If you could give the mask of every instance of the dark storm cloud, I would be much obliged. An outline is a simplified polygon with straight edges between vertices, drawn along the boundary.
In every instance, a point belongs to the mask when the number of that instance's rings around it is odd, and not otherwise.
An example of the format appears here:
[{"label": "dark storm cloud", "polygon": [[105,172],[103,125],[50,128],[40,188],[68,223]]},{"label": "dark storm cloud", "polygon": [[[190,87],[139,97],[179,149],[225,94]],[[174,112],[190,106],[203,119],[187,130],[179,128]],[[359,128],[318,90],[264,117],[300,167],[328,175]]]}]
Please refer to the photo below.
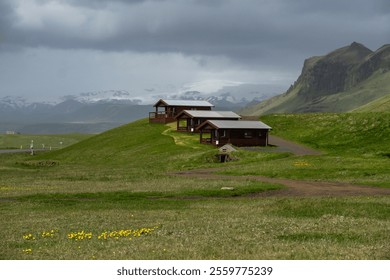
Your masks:
[{"label": "dark storm cloud", "polygon": [[5,34],[9,31],[11,27],[10,25],[12,21],[13,11],[12,6],[7,2],[0,2],[0,43],[3,41],[5,41]]},{"label": "dark storm cloud", "polygon": [[0,96],[11,95],[56,97],[65,95],[104,89],[124,89],[140,96],[151,93],[147,89],[153,89],[155,93],[189,90],[212,92],[226,85],[245,83],[278,85],[286,89],[297,78],[305,58],[326,53],[357,40],[373,50],[390,41],[390,6],[387,0],[183,0],[0,0]]},{"label": "dark storm cloud", "polygon": [[8,45],[34,47],[40,46],[63,49],[93,49],[105,51],[126,51],[168,53],[182,53],[186,55],[221,55],[245,64],[262,62],[269,65],[274,64],[280,61],[296,63],[306,56],[317,54],[357,41],[372,47],[377,47],[389,41],[389,4],[383,0],[366,1],[330,0],[325,1],[301,0],[292,1],[284,0],[220,0],[216,1],[196,0],[189,1],[177,0],[136,0],[132,1],[118,0],[105,1],[101,0],[67,0],[57,1],[41,0],[20,2],[16,0],[0,4],[7,12],[2,11],[1,21]]}]

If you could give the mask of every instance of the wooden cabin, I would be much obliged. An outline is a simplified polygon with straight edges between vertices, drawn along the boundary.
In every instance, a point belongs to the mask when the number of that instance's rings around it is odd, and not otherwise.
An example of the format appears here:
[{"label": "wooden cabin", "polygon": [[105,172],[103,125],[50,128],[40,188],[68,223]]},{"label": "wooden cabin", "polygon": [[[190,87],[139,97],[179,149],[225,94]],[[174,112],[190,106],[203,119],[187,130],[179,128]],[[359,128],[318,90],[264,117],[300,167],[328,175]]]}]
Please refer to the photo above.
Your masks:
[{"label": "wooden cabin", "polygon": [[231,111],[215,111],[193,110],[184,110],[176,116],[177,124],[177,131],[195,132],[197,127],[204,122],[208,120],[239,120],[241,117],[237,114]]},{"label": "wooden cabin", "polygon": [[174,122],[177,115],[184,110],[205,110],[209,111],[215,106],[206,101],[188,100],[167,100],[161,99],[154,105],[155,111],[149,113],[149,122],[164,123]]},{"label": "wooden cabin", "polygon": [[231,144],[237,146],[268,146],[268,134],[271,129],[272,128],[260,121],[243,121],[221,120],[208,120],[201,124],[198,128],[200,132],[200,143],[211,144],[217,146],[222,146],[226,144]]}]

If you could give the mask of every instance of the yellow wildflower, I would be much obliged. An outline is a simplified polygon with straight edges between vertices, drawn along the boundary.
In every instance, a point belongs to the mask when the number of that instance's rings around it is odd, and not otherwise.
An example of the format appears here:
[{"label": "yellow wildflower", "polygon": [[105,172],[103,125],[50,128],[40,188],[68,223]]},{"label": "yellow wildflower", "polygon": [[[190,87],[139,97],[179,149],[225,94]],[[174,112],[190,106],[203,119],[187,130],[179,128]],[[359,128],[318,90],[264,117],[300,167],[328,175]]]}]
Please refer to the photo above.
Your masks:
[{"label": "yellow wildflower", "polygon": [[36,239],[34,235],[32,233],[28,233],[28,234],[23,235],[23,239],[28,240],[35,240]]},{"label": "yellow wildflower", "polygon": [[297,167],[301,167],[310,166],[310,164],[304,161],[297,161],[293,162],[293,165]]},{"label": "yellow wildflower", "polygon": [[23,249],[23,251],[22,249],[23,253],[28,254],[32,254],[32,249],[30,248],[26,249]]}]

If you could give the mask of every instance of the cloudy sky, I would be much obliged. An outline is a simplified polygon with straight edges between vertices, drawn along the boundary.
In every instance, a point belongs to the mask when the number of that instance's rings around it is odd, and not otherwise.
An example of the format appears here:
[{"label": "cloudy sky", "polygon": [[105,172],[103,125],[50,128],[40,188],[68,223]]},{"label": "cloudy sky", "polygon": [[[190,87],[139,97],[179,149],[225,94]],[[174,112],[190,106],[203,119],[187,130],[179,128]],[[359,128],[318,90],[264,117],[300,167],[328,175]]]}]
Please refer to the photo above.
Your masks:
[{"label": "cloudy sky", "polygon": [[390,1],[384,0],[179,0],[0,0],[0,96],[25,96],[32,100],[54,99],[60,96],[84,92],[108,90],[125,90],[136,96],[162,92],[175,92],[188,89],[210,92],[218,90],[222,86],[244,83],[276,85],[286,88],[295,81],[301,70],[305,58],[315,55],[321,55],[356,41],[374,50],[390,42]]}]

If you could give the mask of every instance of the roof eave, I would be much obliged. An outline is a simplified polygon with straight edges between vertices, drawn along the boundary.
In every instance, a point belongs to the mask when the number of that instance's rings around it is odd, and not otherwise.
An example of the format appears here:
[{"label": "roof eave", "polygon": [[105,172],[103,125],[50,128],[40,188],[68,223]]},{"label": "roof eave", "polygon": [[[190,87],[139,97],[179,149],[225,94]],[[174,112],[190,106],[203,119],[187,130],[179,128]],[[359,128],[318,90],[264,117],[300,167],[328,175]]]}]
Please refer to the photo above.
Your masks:
[{"label": "roof eave", "polygon": [[163,106],[168,106],[167,102],[166,104],[165,101],[162,99],[160,99],[160,100],[156,102],[153,106],[154,107],[158,107],[159,102],[160,103],[163,103],[165,105]]}]

